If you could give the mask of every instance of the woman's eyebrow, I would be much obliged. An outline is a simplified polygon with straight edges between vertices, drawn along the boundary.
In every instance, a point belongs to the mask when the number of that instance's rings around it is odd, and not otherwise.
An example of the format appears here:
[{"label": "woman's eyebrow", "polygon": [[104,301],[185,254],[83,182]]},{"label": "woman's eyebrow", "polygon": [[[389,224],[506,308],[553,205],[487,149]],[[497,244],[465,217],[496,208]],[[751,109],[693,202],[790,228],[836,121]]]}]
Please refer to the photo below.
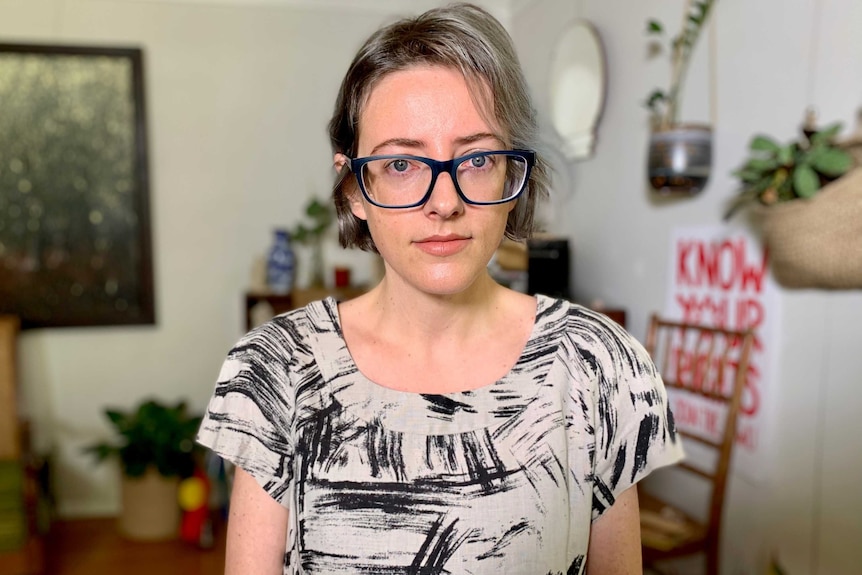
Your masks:
[{"label": "woman's eyebrow", "polygon": [[[381,149],[390,146],[395,146],[411,148],[421,148],[425,145],[423,141],[416,140],[408,138],[390,138],[374,146],[369,155],[375,155]],[[506,144],[499,135],[488,132],[479,132],[481,133],[472,134],[455,139],[456,144],[463,145],[485,140],[491,139],[502,145]]]},{"label": "woman's eyebrow", "polygon": [[396,146],[412,148],[421,148],[425,144],[421,141],[407,138],[390,138],[378,144],[372,148],[370,155],[374,155],[382,148],[390,146]]},{"label": "woman's eyebrow", "polygon": [[503,139],[499,135],[492,133],[486,132],[482,132],[459,138],[455,141],[460,145],[472,143],[479,141],[490,139],[496,140],[499,144],[504,144]]}]

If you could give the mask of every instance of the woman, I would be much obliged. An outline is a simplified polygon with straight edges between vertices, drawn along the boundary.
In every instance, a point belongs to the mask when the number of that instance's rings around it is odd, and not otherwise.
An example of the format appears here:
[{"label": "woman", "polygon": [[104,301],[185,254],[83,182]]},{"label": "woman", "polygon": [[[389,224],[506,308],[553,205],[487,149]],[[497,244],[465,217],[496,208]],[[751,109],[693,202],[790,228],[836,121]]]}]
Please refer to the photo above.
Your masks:
[{"label": "woman", "polygon": [[479,8],[461,3],[381,28],[359,51],[342,84],[330,130],[338,179],[334,192],[342,244],[379,252],[386,268],[382,281],[370,292],[341,304],[329,299],[280,316],[247,334],[227,356],[200,433],[200,441],[237,465],[228,526],[227,573],[463,573],[478,574],[635,573],[641,571],[636,482],[657,467],[677,461],[682,456],[661,382],[643,348],[607,318],[565,301],[514,292],[494,283],[486,267],[504,235],[518,240],[530,236],[534,203],[546,189],[546,166],[531,150],[536,128],[527,90],[510,38],[496,20]]}]

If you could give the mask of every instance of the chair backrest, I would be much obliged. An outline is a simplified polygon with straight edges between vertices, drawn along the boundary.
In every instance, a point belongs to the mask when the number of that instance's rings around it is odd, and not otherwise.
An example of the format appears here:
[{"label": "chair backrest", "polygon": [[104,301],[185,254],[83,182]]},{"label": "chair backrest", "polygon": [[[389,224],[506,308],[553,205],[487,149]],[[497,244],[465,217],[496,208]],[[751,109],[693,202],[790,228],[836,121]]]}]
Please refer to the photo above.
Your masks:
[{"label": "chair backrest", "polygon": [[703,406],[713,414],[724,412],[724,417],[711,417],[709,422],[714,424],[714,432],[709,434],[691,433],[681,424],[678,434],[717,452],[716,464],[710,472],[684,461],[678,464],[678,468],[695,474],[712,483],[707,532],[717,540],[720,530],[728,472],[736,436],[736,425],[755,335],[751,330],[739,331],[662,319],[656,315],[652,315],[647,335],[646,348],[668,388],[672,409],[677,400],[687,397]]}]

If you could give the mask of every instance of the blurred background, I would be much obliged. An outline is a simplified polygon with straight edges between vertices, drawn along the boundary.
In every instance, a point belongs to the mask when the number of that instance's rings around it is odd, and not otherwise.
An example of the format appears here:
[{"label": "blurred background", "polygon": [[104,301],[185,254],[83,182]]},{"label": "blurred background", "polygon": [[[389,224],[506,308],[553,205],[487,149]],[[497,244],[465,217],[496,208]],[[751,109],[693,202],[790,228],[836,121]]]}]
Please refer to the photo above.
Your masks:
[{"label": "blurred background", "polygon": [[[151,396],[170,402],[185,400],[193,412],[203,412],[225,353],[246,329],[244,294],[257,287],[274,229],[291,227],[303,218],[310,198],[327,199],[334,175],[326,127],[342,75],[359,44],[381,24],[446,2],[423,0],[0,0],[0,42],[142,48],[145,93],[155,324],[27,329],[18,336],[18,402],[36,451],[51,454],[56,514],[68,519],[116,515],[121,504],[116,468],[95,465],[81,448],[113,436],[103,411],[112,405],[129,410]],[[695,226],[747,229],[747,219],[722,220],[727,204],[739,188],[731,172],[746,160],[750,138],[762,132],[782,142],[796,138],[807,109],[814,109],[820,123],[842,122],[845,136],[854,130],[862,100],[862,5],[858,0],[718,0],[692,56],[680,115],[685,121],[712,125],[712,169],[704,191],[681,200],[656,197],[645,175],[651,121],[643,103],[653,89],[668,85],[670,58],[650,53],[646,22],[659,18],[674,32],[686,10],[684,0],[486,0],[478,2],[497,16],[513,35],[540,117],[544,152],[555,168],[552,198],[540,215],[548,233],[567,239],[572,258],[568,280],[572,299],[626,310],[628,331],[643,340],[650,312],[665,309],[672,286],[673,229]],[[770,387],[764,400],[758,456],[747,464],[750,473],[731,473],[722,546],[723,574],[761,573],[776,554],[788,574],[862,573],[862,449],[862,392],[862,290],[787,289],[777,285],[770,300],[775,320],[770,330]],[[605,50],[605,90],[594,150],[588,158],[569,159],[553,119],[552,67],[559,37],[578,18],[592,23]],[[339,250],[330,229],[324,247],[327,285],[336,266],[349,268],[353,285],[369,285],[380,273],[375,257]]]}]

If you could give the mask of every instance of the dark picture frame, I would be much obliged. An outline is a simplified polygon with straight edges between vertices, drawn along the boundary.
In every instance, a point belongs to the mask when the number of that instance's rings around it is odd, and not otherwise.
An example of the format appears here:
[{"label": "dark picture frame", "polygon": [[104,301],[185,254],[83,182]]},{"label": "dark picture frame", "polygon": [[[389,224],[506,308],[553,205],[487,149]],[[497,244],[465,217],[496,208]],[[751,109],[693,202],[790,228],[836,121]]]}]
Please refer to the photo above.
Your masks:
[{"label": "dark picture frame", "polygon": [[0,43],[0,208],[0,313],[19,315],[23,328],[44,327],[155,324],[149,200],[148,152],[144,90],[143,55],[140,48],[71,46]]}]

